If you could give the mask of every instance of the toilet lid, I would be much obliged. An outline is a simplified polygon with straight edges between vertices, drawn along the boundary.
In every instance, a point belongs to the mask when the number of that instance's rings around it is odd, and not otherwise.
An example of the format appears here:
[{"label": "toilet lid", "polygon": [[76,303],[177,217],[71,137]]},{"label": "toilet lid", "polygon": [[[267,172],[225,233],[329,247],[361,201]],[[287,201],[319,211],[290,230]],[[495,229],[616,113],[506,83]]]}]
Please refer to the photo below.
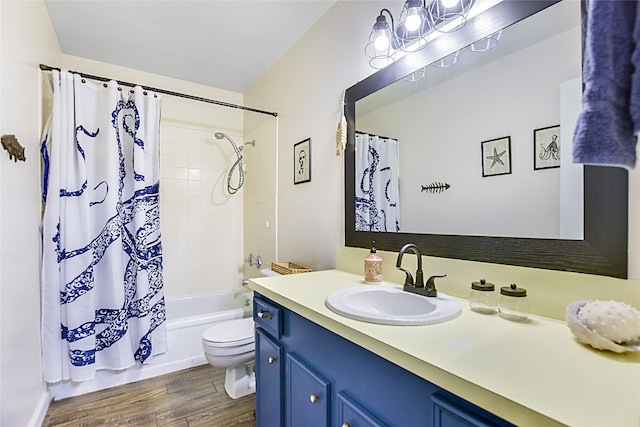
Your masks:
[{"label": "toilet lid", "polygon": [[236,346],[254,342],[254,322],[252,318],[245,318],[243,319],[239,319],[221,322],[208,328],[203,334],[203,340],[213,343],[219,347],[225,347]]}]

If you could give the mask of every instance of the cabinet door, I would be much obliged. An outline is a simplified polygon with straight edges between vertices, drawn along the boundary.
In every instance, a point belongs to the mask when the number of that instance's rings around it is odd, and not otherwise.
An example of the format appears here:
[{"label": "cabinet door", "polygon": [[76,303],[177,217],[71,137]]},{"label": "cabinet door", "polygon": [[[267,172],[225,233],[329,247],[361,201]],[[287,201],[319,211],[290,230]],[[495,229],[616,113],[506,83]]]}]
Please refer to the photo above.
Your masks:
[{"label": "cabinet door", "polygon": [[359,404],[343,391],[338,394],[338,425],[342,427],[385,427],[385,425],[360,404]]},{"label": "cabinet door", "polygon": [[485,417],[494,417],[489,414],[479,414],[480,409],[473,406],[467,402],[446,395],[442,392],[438,392],[431,397],[433,403],[434,415],[434,427],[492,427],[510,425],[503,420],[495,418],[490,420]]},{"label": "cabinet door", "polygon": [[287,411],[287,426],[292,427],[325,427],[329,426],[330,394],[330,383],[306,364],[294,354],[287,354],[287,397],[286,401]]},{"label": "cabinet door", "polygon": [[256,332],[256,415],[257,425],[261,427],[281,427],[283,419],[283,348],[273,340],[261,329],[257,327]]}]

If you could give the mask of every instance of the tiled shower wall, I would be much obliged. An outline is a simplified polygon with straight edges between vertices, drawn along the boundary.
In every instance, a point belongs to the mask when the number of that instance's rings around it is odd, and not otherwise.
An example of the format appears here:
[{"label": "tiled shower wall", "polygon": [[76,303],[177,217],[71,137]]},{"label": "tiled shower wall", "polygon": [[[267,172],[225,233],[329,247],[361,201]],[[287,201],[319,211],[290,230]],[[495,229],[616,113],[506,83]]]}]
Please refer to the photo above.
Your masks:
[{"label": "tiled shower wall", "polygon": [[261,268],[271,268],[271,261],[278,261],[277,256],[276,238],[277,232],[276,211],[277,200],[276,193],[276,178],[277,174],[276,151],[277,119],[261,116],[254,115],[245,118],[245,127],[248,131],[245,141],[256,140],[256,146],[247,148],[245,152],[247,171],[244,192],[244,246],[245,260],[250,252],[256,258],[259,254],[264,264],[259,269],[255,263],[252,267],[244,263],[244,274],[246,278],[259,277]]},{"label": "tiled shower wall", "polygon": [[[242,280],[243,256],[243,200],[242,191],[230,196],[226,193],[227,173],[236,158],[229,141],[213,138],[215,130],[165,122],[161,125],[160,180],[160,214],[162,235],[165,295],[170,297],[191,295],[239,287]],[[232,136],[240,144],[242,137]]]}]

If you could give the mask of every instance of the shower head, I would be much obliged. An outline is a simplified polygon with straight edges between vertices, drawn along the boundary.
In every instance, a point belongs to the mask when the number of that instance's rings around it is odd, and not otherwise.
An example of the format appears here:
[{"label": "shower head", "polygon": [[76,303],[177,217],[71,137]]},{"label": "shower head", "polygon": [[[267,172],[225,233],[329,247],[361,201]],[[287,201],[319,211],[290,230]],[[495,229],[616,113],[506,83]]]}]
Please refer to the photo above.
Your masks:
[{"label": "shower head", "polygon": [[[251,145],[255,147],[255,140],[243,144],[239,146],[235,143],[231,137],[221,132],[215,132],[214,135],[216,139],[220,140],[226,138],[231,144],[235,152],[237,159],[231,167],[227,176],[227,189],[230,195],[236,193],[242,186],[244,182],[244,175],[246,171],[245,165],[243,162],[243,158],[242,151],[246,145]],[[236,187],[231,184],[232,176],[236,170],[238,174],[238,183]]]}]

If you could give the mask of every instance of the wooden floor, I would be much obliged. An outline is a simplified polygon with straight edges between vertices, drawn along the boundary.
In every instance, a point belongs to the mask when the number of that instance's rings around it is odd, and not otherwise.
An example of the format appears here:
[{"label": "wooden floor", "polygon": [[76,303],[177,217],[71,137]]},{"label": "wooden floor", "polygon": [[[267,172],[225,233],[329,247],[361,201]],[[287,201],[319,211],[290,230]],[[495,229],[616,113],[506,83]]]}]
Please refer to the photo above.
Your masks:
[{"label": "wooden floor", "polygon": [[52,402],[42,427],[63,426],[119,426],[152,427],[169,426],[173,427],[216,426],[255,426],[255,394],[238,399],[230,399],[224,390],[225,370],[204,365],[197,367],[133,383],[62,400]]}]

